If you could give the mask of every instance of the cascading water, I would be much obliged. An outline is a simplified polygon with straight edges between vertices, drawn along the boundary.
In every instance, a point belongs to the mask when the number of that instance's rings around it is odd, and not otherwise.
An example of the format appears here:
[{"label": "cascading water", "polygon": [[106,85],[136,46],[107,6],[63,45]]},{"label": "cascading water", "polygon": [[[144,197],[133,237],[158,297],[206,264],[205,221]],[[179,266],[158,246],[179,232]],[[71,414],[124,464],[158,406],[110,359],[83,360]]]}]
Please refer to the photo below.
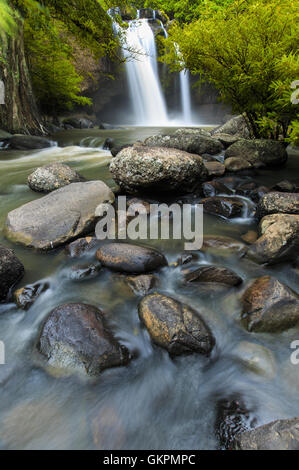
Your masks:
[{"label": "cascading water", "polygon": [[[166,104],[159,80],[155,39],[154,33],[148,23],[148,19],[138,19],[130,22],[128,28],[124,31],[125,39],[125,46],[123,49],[123,53],[127,60],[125,65],[127,74],[130,93],[134,111],[135,123],[148,126],[155,125],[166,125],[168,120]],[[130,56],[132,49],[136,56],[132,59]]]},{"label": "cascading water", "polygon": [[183,120],[184,124],[192,124],[192,113],[191,102],[190,87],[189,72],[184,70],[180,72],[180,77],[181,99],[181,104],[182,108]]}]

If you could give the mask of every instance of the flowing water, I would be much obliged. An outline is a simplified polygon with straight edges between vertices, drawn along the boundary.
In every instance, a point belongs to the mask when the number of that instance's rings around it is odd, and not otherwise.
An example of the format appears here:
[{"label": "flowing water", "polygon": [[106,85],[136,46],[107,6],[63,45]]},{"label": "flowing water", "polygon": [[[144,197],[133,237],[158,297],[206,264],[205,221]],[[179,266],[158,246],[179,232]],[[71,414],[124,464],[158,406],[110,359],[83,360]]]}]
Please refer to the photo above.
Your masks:
[{"label": "flowing water", "polygon": [[[13,247],[27,271],[19,286],[46,279],[51,286],[26,313],[12,304],[0,304],[0,339],[6,346],[6,365],[0,365],[0,448],[39,449],[215,449],[219,446],[214,430],[217,403],[219,399],[240,396],[250,410],[258,425],[279,418],[299,416],[299,367],[290,363],[291,342],[299,339],[298,328],[276,335],[247,333],[240,323],[240,307],[237,300],[238,289],[233,289],[225,294],[208,296],[193,286],[187,287],[180,284],[180,268],[172,265],[159,272],[160,283],[157,291],[173,296],[200,311],[215,335],[217,346],[210,359],[197,354],[171,359],[165,351],[153,345],[138,319],[137,306],[140,299],[134,295],[121,276],[103,269],[96,278],[79,282],[74,281],[69,274],[72,266],[79,261],[68,259],[63,248],[45,255],[9,243],[0,232],[0,243]],[[43,360],[35,348],[41,326],[48,313],[56,306],[69,301],[86,302],[102,308],[115,335],[136,356],[127,367],[105,370],[98,380],[56,376],[45,370]],[[106,137],[112,137],[120,143],[129,143],[169,129],[131,128],[114,130],[69,131],[57,135],[59,147],[34,152],[0,151],[0,225],[2,229],[7,213],[18,206],[41,196],[31,191],[26,184],[27,177],[34,168],[53,161],[66,162],[88,179],[103,179],[110,187],[115,186],[108,170],[110,154],[100,148]],[[298,292],[298,272],[288,264],[266,269],[232,256],[224,258],[200,253],[198,264],[217,263],[231,268],[246,281],[270,272]],[[225,235],[240,240],[243,233],[256,226],[251,216],[249,200],[244,199],[244,218],[229,221],[204,214],[204,233]],[[260,360],[261,373],[241,360],[240,343],[254,343],[267,349]],[[261,172],[256,178],[269,185],[298,173],[298,157],[292,156],[286,169],[275,172]],[[183,241],[147,241],[158,248],[167,256],[170,264],[174,263],[183,250]]]}]

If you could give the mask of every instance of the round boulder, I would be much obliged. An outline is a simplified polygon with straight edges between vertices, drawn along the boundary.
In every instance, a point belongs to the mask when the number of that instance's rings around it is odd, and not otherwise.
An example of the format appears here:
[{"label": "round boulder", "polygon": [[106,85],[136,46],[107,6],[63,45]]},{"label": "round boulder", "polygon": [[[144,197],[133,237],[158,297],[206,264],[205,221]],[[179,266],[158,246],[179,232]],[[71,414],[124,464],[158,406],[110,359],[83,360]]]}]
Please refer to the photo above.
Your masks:
[{"label": "round boulder", "polygon": [[202,161],[201,157],[184,152],[176,149],[170,148],[148,147],[140,145],[141,146],[127,147],[120,151],[110,164],[110,170],[114,179],[121,189],[129,193],[142,192],[171,192],[169,191],[191,192],[200,185],[201,182],[207,178],[207,172]]},{"label": "round boulder", "polygon": [[38,192],[50,192],[65,186],[71,183],[79,182],[85,180],[78,173],[67,165],[60,163],[53,163],[36,169],[33,173],[29,175],[28,180],[28,184],[31,189]]},{"label": "round boulder", "polygon": [[154,343],[166,349],[172,355],[177,355],[196,352],[207,355],[210,354],[215,344],[215,340],[209,328],[197,312],[187,305],[183,304],[176,300],[160,294],[151,294],[144,297],[139,305],[139,317],[145,325]]},{"label": "round boulder", "polygon": [[0,302],[5,301],[12,287],[23,277],[24,273],[24,267],[23,265],[16,256],[13,250],[7,248],[0,243]]},{"label": "round boulder", "polygon": [[104,245],[96,252],[96,256],[103,266],[118,272],[141,274],[146,273],[167,265],[167,261],[163,254],[152,248],[124,243],[109,243]]},{"label": "round boulder", "polygon": [[118,343],[109,330],[105,327],[103,316],[100,310],[93,306],[79,303],[72,303],[62,305],[54,309],[50,314],[43,325],[39,341],[39,350],[47,359],[50,365],[69,372],[83,372],[89,375],[97,375],[105,369],[112,367],[125,365],[129,362],[130,356],[128,350],[123,346]]}]

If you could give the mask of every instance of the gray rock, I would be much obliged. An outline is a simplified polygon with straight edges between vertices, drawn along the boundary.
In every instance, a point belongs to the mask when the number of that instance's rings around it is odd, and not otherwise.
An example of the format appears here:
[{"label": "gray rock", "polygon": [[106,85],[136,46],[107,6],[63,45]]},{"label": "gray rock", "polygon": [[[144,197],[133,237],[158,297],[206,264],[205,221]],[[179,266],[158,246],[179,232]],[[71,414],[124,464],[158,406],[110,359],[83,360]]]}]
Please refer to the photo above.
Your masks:
[{"label": "gray rock", "polygon": [[41,282],[30,285],[28,285],[15,291],[13,295],[15,301],[18,307],[24,310],[28,310],[42,293],[49,289],[50,285],[46,282]]},{"label": "gray rock", "polygon": [[10,291],[15,285],[23,276],[25,271],[23,265],[16,256],[13,250],[10,249],[1,244],[0,245],[0,302],[5,301],[7,298]]},{"label": "gray rock", "polygon": [[100,374],[104,369],[112,367],[126,365],[129,361],[130,356],[128,350],[123,346],[118,343],[111,333],[106,327],[102,312],[94,306],[77,303],[71,303],[62,305],[56,308],[50,313],[43,326],[41,332],[38,346],[39,350],[46,358],[50,365],[63,370],[73,372],[82,372],[92,376]]},{"label": "gray rock", "polygon": [[235,450],[299,450],[299,418],[292,418],[294,419],[277,420],[254,429],[240,434],[236,436],[233,446]]},{"label": "gray rock", "polygon": [[143,296],[149,293],[151,289],[155,286],[157,280],[155,276],[153,275],[141,275],[137,276],[130,276],[126,277],[126,280],[131,288],[132,288],[133,292],[138,295],[143,295]]},{"label": "gray rock", "polygon": [[232,157],[245,159],[252,164],[255,168],[266,167],[272,168],[282,166],[286,163],[288,157],[286,149],[283,143],[269,140],[240,140],[232,145],[225,151],[225,159]]},{"label": "gray rock", "polygon": [[110,170],[114,179],[121,189],[129,193],[142,192],[171,192],[169,191],[192,192],[208,176],[202,160],[199,156],[191,154],[175,149],[141,146],[128,147],[120,151],[115,158],[111,159]]},{"label": "gray rock", "polygon": [[106,267],[115,271],[129,273],[141,274],[146,273],[167,265],[167,261],[163,254],[152,248],[124,243],[109,243],[104,245],[97,251],[96,256],[99,261]]},{"label": "gray rock", "polygon": [[250,247],[246,255],[258,263],[273,264],[287,261],[291,261],[295,259],[299,253],[299,215],[281,214],[271,214],[273,215],[266,216],[260,221],[259,228],[260,237]]},{"label": "gray rock", "polygon": [[67,165],[57,162],[37,168],[33,173],[28,176],[28,184],[31,189],[38,192],[50,192],[65,186],[71,183],[84,181],[84,178],[81,176],[74,170]]},{"label": "gray rock", "polygon": [[195,154],[201,155],[205,153],[212,155],[220,153],[223,149],[223,146],[220,141],[215,138],[210,137],[203,134],[198,134],[190,133],[192,134],[170,135],[158,135],[152,136],[146,139],[144,143],[146,146],[153,147],[160,147],[173,148]]},{"label": "gray rock", "polygon": [[267,215],[280,213],[287,214],[299,214],[299,193],[269,192],[271,193],[266,194],[261,198],[257,207],[257,217],[261,218]]},{"label": "gray rock", "polygon": [[268,276],[264,276],[256,279],[244,293],[242,297],[242,311],[241,318],[248,331],[253,332],[272,332],[283,331],[296,326],[299,321],[299,296],[289,288],[273,277]]},{"label": "gray rock", "polygon": [[154,343],[166,349],[172,355],[177,355],[196,352],[207,355],[210,354],[215,344],[215,340],[209,328],[199,314],[190,307],[172,298],[159,294],[151,294],[144,297],[139,305],[139,317],[145,325]]},{"label": "gray rock", "polygon": [[73,183],[55,191],[39,199],[32,201],[9,213],[6,221],[5,234],[10,239],[25,246],[42,250],[49,250],[60,246],[94,230],[96,221],[96,217],[95,212],[98,205],[107,202],[114,203],[114,195],[107,185],[101,181],[90,181],[82,183]]},{"label": "gray rock", "polygon": [[47,148],[52,147],[58,145],[54,141],[41,137],[25,135],[14,135],[4,141],[7,143],[9,149],[20,150],[30,150]]},{"label": "gray rock", "polygon": [[235,157],[230,157],[226,159],[224,163],[225,167],[226,170],[232,172],[237,172],[245,170],[252,169],[253,168],[251,163],[243,158]]}]

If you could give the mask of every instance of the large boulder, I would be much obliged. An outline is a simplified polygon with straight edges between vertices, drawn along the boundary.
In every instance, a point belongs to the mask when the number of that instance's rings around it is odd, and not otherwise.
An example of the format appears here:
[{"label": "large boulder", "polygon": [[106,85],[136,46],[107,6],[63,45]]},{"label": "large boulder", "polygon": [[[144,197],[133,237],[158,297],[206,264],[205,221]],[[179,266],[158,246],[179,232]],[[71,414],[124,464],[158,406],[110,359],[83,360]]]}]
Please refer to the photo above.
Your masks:
[{"label": "large boulder", "polygon": [[151,147],[160,147],[173,148],[199,155],[206,154],[212,155],[220,153],[224,148],[220,141],[216,139],[201,133],[186,133],[184,134],[162,135],[157,135],[149,137],[145,140],[144,145]]},{"label": "large boulder", "polygon": [[115,271],[129,273],[141,274],[146,273],[167,265],[167,261],[163,254],[152,248],[124,243],[109,243],[104,245],[97,251],[96,256],[99,261],[106,267]]},{"label": "large boulder", "polygon": [[52,311],[47,318],[44,324],[40,335],[38,349],[47,359],[48,363],[52,366],[67,372],[81,372],[91,375],[97,375],[105,369],[112,367],[126,365],[129,361],[129,351],[117,341],[106,327],[102,312],[94,306],[77,303],[70,303],[59,306]]},{"label": "large boulder", "polygon": [[5,301],[10,291],[15,284],[23,277],[24,273],[24,267],[15,254],[12,250],[0,244],[0,302]]},{"label": "large boulder", "polygon": [[281,262],[294,260],[299,253],[299,215],[285,214],[273,214],[264,217],[260,222],[259,229],[260,237],[249,247],[247,254],[248,257],[259,263],[266,264],[275,264]]},{"label": "large boulder", "polygon": [[216,136],[214,137],[218,137],[218,134],[226,134],[239,137],[244,137],[242,138],[246,139],[250,137],[250,133],[245,119],[241,114],[237,116],[230,119],[222,125],[212,130],[211,134]]},{"label": "large boulder", "polygon": [[294,327],[299,321],[299,296],[289,288],[276,279],[270,276],[264,276],[255,280],[244,293],[242,297],[242,309],[241,318],[248,331],[253,332],[273,332],[282,331]]},{"label": "large boulder", "polygon": [[288,157],[286,149],[283,143],[269,140],[245,140],[243,139],[229,146],[225,153],[225,159],[233,157],[241,158],[248,161],[250,163],[256,168],[265,167],[270,167],[270,168],[282,166],[286,163]]},{"label": "large boulder", "polygon": [[139,317],[145,325],[154,343],[166,349],[172,355],[197,352],[202,354],[209,355],[215,344],[215,340],[209,328],[199,314],[192,308],[172,298],[159,294],[151,294],[144,297],[139,305]]},{"label": "large boulder", "polygon": [[199,156],[189,154],[180,150],[170,148],[148,147],[140,145],[141,146],[128,147],[120,151],[115,158],[111,159],[110,170],[117,184],[124,190],[130,193],[141,191],[146,192],[168,192],[172,191],[191,192],[201,184],[199,183],[207,177],[207,173],[202,160]]},{"label": "large boulder", "polygon": [[26,246],[42,250],[49,250],[60,246],[94,230],[96,221],[96,216],[95,214],[97,206],[106,202],[113,203],[115,198],[113,193],[103,181],[90,181],[82,183],[73,183],[55,191],[39,199],[32,201],[9,213],[6,222],[5,232],[7,237]]},{"label": "large boulder", "polygon": [[42,137],[33,136],[25,135],[13,135],[13,136],[4,140],[3,141],[7,144],[7,148],[17,150],[31,150],[47,148],[52,147],[57,145],[56,142],[50,140]]},{"label": "large boulder", "polygon": [[289,214],[299,214],[299,193],[270,192],[266,194],[261,198],[257,207],[257,215],[259,219],[267,215],[280,213]]},{"label": "large boulder", "polygon": [[50,192],[65,186],[71,183],[80,182],[84,180],[78,173],[67,165],[57,162],[37,168],[35,171],[28,176],[28,184],[31,189],[38,192]]},{"label": "large boulder", "polygon": [[299,450],[299,418],[294,418],[292,419],[278,420],[264,425],[252,430],[244,432],[236,436],[233,446],[234,450]]}]

